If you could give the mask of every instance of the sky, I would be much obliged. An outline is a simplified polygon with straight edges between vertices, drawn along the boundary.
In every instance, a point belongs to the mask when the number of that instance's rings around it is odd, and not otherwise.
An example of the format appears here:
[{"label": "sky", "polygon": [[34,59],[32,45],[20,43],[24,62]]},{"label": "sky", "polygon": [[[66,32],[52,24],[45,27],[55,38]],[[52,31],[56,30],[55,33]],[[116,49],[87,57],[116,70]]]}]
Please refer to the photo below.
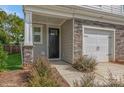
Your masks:
[{"label": "sky", "polygon": [[15,14],[19,16],[19,17],[24,19],[24,15],[22,6],[20,5],[0,5],[0,8],[5,11],[9,14],[12,13],[17,13]]}]

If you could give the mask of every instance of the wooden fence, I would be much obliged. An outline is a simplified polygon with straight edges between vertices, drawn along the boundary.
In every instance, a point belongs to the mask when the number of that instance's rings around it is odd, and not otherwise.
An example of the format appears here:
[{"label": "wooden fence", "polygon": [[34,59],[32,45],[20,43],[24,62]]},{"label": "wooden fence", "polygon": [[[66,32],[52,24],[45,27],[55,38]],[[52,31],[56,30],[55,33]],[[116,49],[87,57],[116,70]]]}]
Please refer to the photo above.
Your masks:
[{"label": "wooden fence", "polygon": [[8,54],[16,53],[20,53],[21,52],[20,45],[3,45],[4,50],[8,52]]}]

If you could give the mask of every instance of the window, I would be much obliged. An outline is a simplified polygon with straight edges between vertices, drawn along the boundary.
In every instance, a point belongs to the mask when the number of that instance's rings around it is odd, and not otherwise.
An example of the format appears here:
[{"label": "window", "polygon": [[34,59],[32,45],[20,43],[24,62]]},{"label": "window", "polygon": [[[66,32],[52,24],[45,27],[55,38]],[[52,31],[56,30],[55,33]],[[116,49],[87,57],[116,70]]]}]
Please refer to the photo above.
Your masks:
[{"label": "window", "polygon": [[122,5],[122,12],[124,12],[124,5]]},{"label": "window", "polygon": [[33,29],[33,39],[34,43],[38,44],[42,44],[43,42],[43,38],[42,34],[44,33],[42,33],[43,27],[41,26],[34,26]]}]

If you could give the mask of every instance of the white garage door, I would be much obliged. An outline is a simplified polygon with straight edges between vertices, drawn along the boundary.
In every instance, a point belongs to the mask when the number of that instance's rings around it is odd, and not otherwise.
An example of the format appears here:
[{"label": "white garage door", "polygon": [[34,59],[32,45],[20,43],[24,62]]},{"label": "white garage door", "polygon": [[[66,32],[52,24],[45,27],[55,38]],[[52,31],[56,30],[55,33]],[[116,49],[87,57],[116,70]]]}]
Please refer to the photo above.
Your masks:
[{"label": "white garage door", "polygon": [[109,33],[97,30],[87,29],[85,29],[84,34],[85,32],[84,37],[84,44],[83,42],[84,46],[83,44],[84,49],[83,47],[84,55],[88,55],[87,56],[95,58],[97,62],[108,62],[109,60],[109,53],[110,55],[109,51],[110,53],[109,46],[110,48],[110,43],[108,43],[112,41],[110,41],[111,39],[110,40],[110,35]]}]

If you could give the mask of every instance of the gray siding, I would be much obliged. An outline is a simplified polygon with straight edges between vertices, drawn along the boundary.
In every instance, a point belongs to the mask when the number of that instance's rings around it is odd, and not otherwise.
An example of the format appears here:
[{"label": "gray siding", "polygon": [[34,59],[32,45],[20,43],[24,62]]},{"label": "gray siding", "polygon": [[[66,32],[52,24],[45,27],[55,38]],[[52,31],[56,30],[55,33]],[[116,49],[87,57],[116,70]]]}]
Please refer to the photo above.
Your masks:
[{"label": "gray siding", "polygon": [[124,15],[124,12],[122,10],[122,6],[120,5],[82,5],[82,7],[83,7],[96,10],[106,12],[120,15]]},{"label": "gray siding", "polygon": [[46,25],[43,25],[43,44],[36,44],[34,43],[33,51],[34,53],[34,59],[38,58],[36,57],[47,56],[47,36]]},{"label": "gray siding", "polygon": [[73,53],[72,55],[73,51],[73,20],[68,20],[62,25],[61,30],[61,54],[62,60],[66,61],[70,63],[72,63],[73,59],[72,61],[73,57]]}]

